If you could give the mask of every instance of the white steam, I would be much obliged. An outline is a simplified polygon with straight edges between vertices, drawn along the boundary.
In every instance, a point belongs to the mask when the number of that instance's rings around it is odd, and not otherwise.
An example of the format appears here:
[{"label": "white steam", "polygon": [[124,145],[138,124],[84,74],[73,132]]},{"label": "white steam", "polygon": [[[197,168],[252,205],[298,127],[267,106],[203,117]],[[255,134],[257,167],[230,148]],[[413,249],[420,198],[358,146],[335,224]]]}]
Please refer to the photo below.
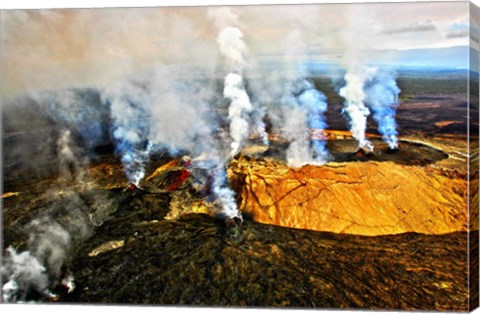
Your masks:
[{"label": "white steam", "polygon": [[247,46],[243,39],[243,33],[239,28],[231,26],[222,29],[217,38],[217,42],[219,46],[220,51],[222,55],[225,59],[226,65],[229,70],[238,72],[242,72],[245,66],[245,58],[244,56],[247,51]]},{"label": "white steam", "polygon": [[51,293],[48,289],[48,275],[45,268],[36,257],[32,256],[28,250],[19,254],[16,251],[12,246],[7,249],[7,254],[4,258],[2,268],[2,278],[7,278],[8,281],[2,286],[2,302],[13,302],[25,300],[29,291],[34,291],[43,296],[47,296]]},{"label": "white steam", "polygon": [[[119,88],[110,89],[103,92],[104,101],[110,103],[113,134],[116,141],[116,150],[120,154],[127,178],[133,183],[139,185],[145,173],[145,167],[151,153],[167,151],[172,157],[188,153],[194,162],[192,166],[205,169],[214,177],[218,178],[212,191],[215,197],[212,201],[219,205],[219,212],[227,216],[239,216],[233,192],[227,193],[228,185],[224,176],[218,176],[219,169],[224,169],[229,157],[228,149],[222,147],[222,141],[218,139],[218,131],[220,118],[216,115],[215,106],[214,81],[207,79],[199,79],[191,76],[191,69],[185,69],[169,66],[157,66],[146,72],[140,73],[133,79],[123,82]],[[234,90],[226,89],[233,97],[237,97]],[[196,162],[202,156],[211,156],[200,162]],[[238,95],[240,102],[244,95]]]},{"label": "white steam", "polygon": [[233,157],[238,153],[245,140],[248,139],[249,131],[249,124],[246,116],[253,110],[248,95],[243,86],[243,78],[238,73],[230,73],[225,77],[224,86],[224,97],[230,100],[230,105],[228,111],[228,117],[230,121],[230,134],[232,138],[231,149],[230,155]]},{"label": "white steam", "polygon": [[25,301],[29,293],[33,291],[46,298],[53,296],[49,289],[63,282],[68,282],[72,290],[74,285],[72,275],[67,278],[62,278],[64,274],[63,266],[68,258],[68,253],[73,241],[83,240],[89,235],[90,226],[85,215],[80,207],[87,207],[78,199],[74,197],[66,203],[60,217],[56,218],[45,216],[35,219],[27,225],[26,229],[29,233],[28,250],[18,254],[15,249],[10,247],[7,251],[8,254],[2,265],[2,278],[9,280],[2,286],[3,296],[3,301],[8,302]]},{"label": "white steam", "polygon": [[72,240],[71,236],[67,230],[57,222],[45,217],[46,218],[35,219],[28,225],[31,232],[28,242],[28,246],[32,255],[38,259],[42,265],[45,265],[48,270],[50,276],[54,278],[59,278],[61,275],[61,268],[63,265],[66,258],[66,254]]},{"label": "white steam", "polygon": [[54,296],[50,289],[59,284],[67,285],[70,293],[74,287],[74,280],[71,274],[66,276],[64,266],[69,257],[68,253],[73,243],[87,238],[90,234],[92,226],[88,220],[87,211],[93,211],[96,215],[105,210],[104,206],[108,206],[108,201],[102,195],[94,195],[89,207],[76,191],[82,190],[89,184],[85,168],[87,161],[79,155],[74,146],[70,130],[60,130],[57,142],[57,154],[61,186],[57,189],[48,189],[46,197],[53,197],[58,201],[50,205],[42,211],[42,215],[34,219],[23,228],[29,235],[26,251],[19,253],[12,247],[7,249],[7,256],[3,261],[1,271],[2,279],[5,283],[2,288],[2,301],[7,302],[27,301],[33,291],[43,298],[49,298]]},{"label": "white steam", "polygon": [[379,131],[382,135],[383,140],[388,144],[391,149],[397,149],[398,143],[395,116],[398,103],[398,95],[400,91],[395,81],[395,77],[393,72],[379,69],[371,66],[355,67],[349,70],[344,76],[345,84],[340,90],[339,93],[345,100],[343,112],[348,115],[351,134],[359,142],[359,148],[371,151],[374,149],[372,143],[366,138],[365,133],[367,125],[367,119],[371,112],[373,112],[373,118],[377,123]]},{"label": "white steam", "polygon": [[230,10],[223,9],[211,9],[208,14],[218,29],[220,29],[217,39],[219,50],[224,59],[226,69],[230,72],[224,78],[224,89],[223,93],[224,97],[230,101],[228,116],[230,123],[230,135],[232,139],[230,155],[235,156],[252,134],[258,136],[266,145],[268,142],[268,137],[265,131],[265,126],[263,122],[263,111],[252,104],[245,87],[244,77],[243,74],[247,65],[245,59],[245,55],[247,51],[247,46],[243,39],[243,32],[234,24],[238,24],[238,17]]},{"label": "white steam", "polygon": [[[309,147],[309,133],[306,126],[307,112],[295,106],[291,106],[283,108],[284,118],[283,128],[282,130],[286,138],[290,143],[286,152],[286,157],[288,165],[295,168],[300,167],[312,161],[311,156],[311,151]],[[295,98],[291,100],[295,103]]]},{"label": "white steam", "polygon": [[[71,224],[64,227],[61,224],[49,217],[44,217],[33,220],[27,227],[30,234],[28,245],[29,250],[18,254],[14,248],[9,247],[7,251],[8,254],[2,269],[2,276],[9,279],[2,287],[3,295],[3,301],[8,302],[23,301],[27,299],[27,295],[32,291],[36,292],[41,296],[47,298],[54,295],[49,288],[58,284],[60,279],[63,282],[65,278],[61,279],[64,272],[62,268],[67,258],[67,253],[71,245],[73,238],[78,239],[85,238],[88,233],[86,219],[77,216],[68,218]],[[73,279],[70,274],[68,281],[73,288]],[[71,213],[64,213],[68,216]]]},{"label": "white steam", "polygon": [[[228,153],[219,141],[214,138],[217,134],[218,124],[216,115],[212,112],[213,92],[213,83],[189,80],[177,75],[167,68],[156,69],[150,84],[152,97],[151,102],[152,106],[150,110],[152,114],[150,129],[149,141],[154,147],[165,148],[174,156],[182,151],[188,151],[192,159],[192,167],[204,169],[214,179],[211,194],[211,199],[206,200],[215,204],[215,208],[218,208],[218,214],[228,217],[240,217],[233,191],[229,187],[225,175],[225,165],[228,159]],[[235,93],[235,89],[230,92]]]},{"label": "white steam", "polygon": [[145,167],[148,154],[146,150],[146,140],[148,133],[149,118],[146,104],[147,98],[145,89],[137,83],[125,84],[104,90],[102,96],[104,101],[109,102],[113,124],[113,134],[116,144],[116,151],[120,156],[128,181],[137,185],[145,174]]},{"label": "white steam", "polygon": [[330,156],[326,147],[326,140],[320,136],[312,138],[311,133],[322,134],[327,126],[325,115],[327,108],[327,100],[325,95],[317,89],[311,79],[311,73],[308,67],[308,44],[306,32],[314,27],[316,19],[309,15],[299,16],[287,14],[294,26],[285,36],[282,60],[276,67],[267,71],[261,69],[254,75],[260,75],[251,79],[256,98],[269,109],[268,115],[273,125],[289,143],[286,153],[287,164],[292,167],[300,167],[307,164],[314,164],[319,165],[324,164],[330,160]]},{"label": "white steam", "polygon": [[226,175],[224,167],[220,167],[215,169],[212,169],[211,174],[213,177],[213,184],[214,204],[218,204],[218,206],[221,210],[219,214],[232,218],[236,217],[241,219],[241,215],[238,210],[235,198],[235,194],[233,190],[226,184]]},{"label": "white steam", "polygon": [[150,114],[147,137],[152,149],[165,148],[173,155],[177,155],[182,150],[187,150],[193,157],[205,151],[209,151],[214,144],[212,136],[218,125],[214,115],[211,111],[211,104],[214,98],[212,81],[189,78],[188,72],[184,73],[181,69],[166,67],[156,67],[142,79],[148,90],[148,96],[145,100]]},{"label": "white steam", "polygon": [[354,68],[346,73],[344,78],[345,80],[345,86],[340,89],[339,94],[345,99],[343,112],[347,114],[349,119],[350,129],[352,135],[358,142],[360,148],[365,149],[369,151],[373,151],[373,146],[370,141],[366,138],[365,134],[367,123],[367,118],[370,113],[369,109],[365,106],[366,95],[364,91],[365,83],[373,77],[375,71],[371,68]]},{"label": "white steam", "polygon": [[395,116],[397,107],[399,103],[398,96],[400,92],[395,80],[395,76],[393,72],[384,70],[377,69],[373,80],[367,85],[365,90],[367,97],[366,101],[373,113],[373,117],[377,123],[379,132],[382,134],[382,139],[389,145],[390,149],[394,149],[398,148],[398,135]]},{"label": "white steam", "polygon": [[374,53],[370,53],[372,48],[377,47],[379,43],[373,39],[377,25],[371,20],[363,18],[369,15],[368,8],[364,6],[348,6],[344,13],[347,24],[339,35],[344,51],[343,57],[340,61],[346,72],[344,79],[344,85],[340,87],[339,94],[345,99],[343,111],[347,116],[352,136],[359,142],[359,148],[372,151],[374,146],[365,136],[368,115],[373,112],[380,133],[391,148],[396,148],[397,136],[395,117],[396,108],[398,104],[398,95],[400,91],[396,85],[394,73],[371,65],[383,58]]}]

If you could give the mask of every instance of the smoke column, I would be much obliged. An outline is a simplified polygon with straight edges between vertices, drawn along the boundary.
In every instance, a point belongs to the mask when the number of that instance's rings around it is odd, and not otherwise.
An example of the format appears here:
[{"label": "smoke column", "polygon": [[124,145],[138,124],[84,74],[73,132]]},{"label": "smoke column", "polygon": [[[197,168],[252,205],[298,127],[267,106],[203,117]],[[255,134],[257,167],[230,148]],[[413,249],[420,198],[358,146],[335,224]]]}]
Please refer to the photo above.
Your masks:
[{"label": "smoke column", "polygon": [[229,187],[226,175],[225,165],[229,156],[222,154],[223,149],[221,147],[205,145],[204,152],[193,159],[192,162],[193,167],[197,169],[203,169],[208,174],[205,176],[200,176],[195,178],[203,188],[209,189],[206,201],[214,205],[214,213],[221,217],[237,218],[242,219],[241,214],[238,209],[235,198],[235,192]]},{"label": "smoke column", "polygon": [[[192,158],[192,167],[205,169],[213,179],[212,200],[218,213],[227,217],[240,217],[236,204],[234,193],[228,186],[225,175],[225,165],[229,157],[230,148],[221,146],[221,142],[214,138],[218,128],[218,118],[212,107],[215,96],[213,86],[204,83],[186,79],[181,75],[176,74],[167,69],[156,69],[149,87],[152,91],[152,98],[150,102],[152,104],[149,142],[166,148],[173,156],[184,150],[189,152]],[[238,101],[243,104],[243,98],[247,95],[240,92]],[[238,90],[234,89],[230,91],[235,94]],[[230,76],[234,79],[239,77]]]},{"label": "smoke column", "polygon": [[224,167],[220,167],[212,170],[213,176],[213,193],[216,200],[214,203],[217,202],[222,210],[221,209],[221,214],[227,217],[233,218],[237,217],[241,219],[241,215],[238,210],[236,203],[234,191],[226,185],[226,173]]},{"label": "smoke column", "polygon": [[[230,101],[228,112],[228,117],[230,122],[230,126],[229,130],[231,139],[229,155],[230,158],[236,155],[244,144],[252,130],[259,135],[264,143],[268,143],[268,138],[262,120],[263,116],[260,111],[254,108],[246,91],[244,83],[243,71],[245,67],[245,62],[244,55],[248,47],[243,40],[243,33],[238,27],[232,26],[238,24],[238,16],[232,12],[229,8],[213,8],[208,11],[208,15],[218,30],[217,42],[220,52],[224,59],[227,68],[229,72],[225,77],[224,84],[223,96]],[[221,214],[231,218],[241,218],[235,199],[235,194],[229,186],[226,178],[225,167],[227,159],[222,158],[218,161],[217,158],[209,159],[215,162],[209,168],[209,176],[213,178],[212,187],[212,192],[215,199],[214,203],[219,203],[221,208]],[[252,121],[256,124],[252,127],[250,125],[252,115],[255,117]],[[211,156],[211,151],[206,154]]]},{"label": "smoke column", "polygon": [[[308,164],[315,164],[319,165],[327,162],[329,158],[329,154],[326,148],[326,143],[325,139],[321,138],[322,134],[318,134],[322,132],[327,126],[324,114],[327,108],[326,96],[315,88],[313,84],[304,78],[299,78],[294,84],[292,94],[285,98],[288,102],[283,110],[284,118],[283,131],[290,143],[286,153],[288,166],[299,167]],[[312,138],[311,130],[315,130],[317,134]]]},{"label": "smoke column", "polygon": [[312,140],[311,131],[314,130],[321,133],[327,126],[324,114],[327,109],[326,97],[321,91],[317,90],[312,82],[307,79],[309,75],[309,71],[305,63],[307,54],[306,40],[300,29],[296,29],[289,34],[286,42],[287,46],[284,57],[284,62],[286,66],[283,80],[286,87],[281,96],[283,121],[281,122],[281,127],[286,137],[290,142],[286,155],[288,165],[292,167],[298,167],[308,164],[325,164],[329,158],[329,154],[327,149],[325,140],[317,137]]},{"label": "smoke column", "polygon": [[374,120],[377,122],[379,131],[382,135],[383,140],[388,144],[391,149],[395,149],[398,148],[398,143],[396,123],[395,117],[398,104],[398,94],[401,92],[396,83],[394,74],[392,72],[377,70],[372,81],[368,83],[365,89],[366,99],[366,103],[372,111]]},{"label": "smoke column", "polygon": [[266,131],[266,126],[263,120],[266,114],[265,110],[266,109],[262,108],[255,107],[253,112],[251,116],[252,122],[253,122],[252,135],[257,137],[261,140],[263,145],[267,146],[269,145],[269,141],[268,134]]},{"label": "smoke column", "polygon": [[102,95],[103,102],[110,102],[111,113],[113,124],[113,134],[116,146],[116,151],[120,156],[128,181],[138,185],[145,174],[145,165],[148,157],[148,153],[146,143],[148,132],[148,123],[147,97],[146,92],[142,87],[137,84],[124,84],[116,89],[105,90]]},{"label": "smoke column", "polygon": [[[18,254],[14,248],[8,247],[7,256],[2,266],[2,278],[9,278],[2,288],[3,301],[8,302],[22,301],[26,299],[29,292],[34,291],[46,298],[54,296],[48,287],[57,285],[62,277],[62,268],[67,258],[67,254],[72,241],[85,238],[89,233],[89,225],[83,210],[87,208],[76,195],[65,205],[70,212],[63,213],[63,216],[55,220],[47,216],[34,219],[27,227],[30,236],[28,242],[28,250]],[[73,286],[73,278],[70,274],[61,281]]]},{"label": "smoke column", "polygon": [[186,150],[193,156],[199,154],[212,145],[212,132],[216,129],[217,124],[210,110],[210,104],[213,100],[213,88],[209,83],[190,78],[187,73],[182,73],[179,69],[160,66],[152,69],[152,73],[146,74],[143,80],[148,89],[148,96],[144,103],[148,104],[148,126],[147,139],[151,150],[166,149],[173,157]]},{"label": "smoke column", "polygon": [[345,86],[341,88],[339,93],[345,100],[343,111],[348,115],[350,124],[350,130],[354,138],[358,140],[360,149],[374,150],[371,142],[366,139],[365,134],[367,118],[372,110],[373,118],[377,123],[379,131],[382,135],[383,140],[387,143],[391,149],[397,149],[398,143],[395,116],[398,103],[398,95],[400,91],[396,83],[394,73],[389,71],[377,69],[376,67],[357,67],[345,74]]},{"label": "smoke column", "polygon": [[379,131],[385,140],[393,150],[398,144],[395,117],[396,109],[398,105],[398,95],[400,91],[396,84],[394,72],[367,65],[379,61],[377,54],[369,55],[369,51],[378,48],[378,42],[372,40],[372,36],[375,32],[376,23],[366,23],[364,17],[369,15],[368,8],[364,6],[347,6],[344,12],[345,20],[348,26],[338,35],[344,52],[344,57],[340,60],[341,64],[346,71],[344,78],[344,85],[339,90],[339,94],[345,99],[343,111],[349,120],[350,130],[353,136],[359,143],[359,148],[373,151],[373,145],[365,136],[368,115],[373,112],[373,118],[377,122]]},{"label": "smoke column", "polygon": [[[220,52],[225,60],[226,66],[229,71],[224,80],[224,89],[223,94],[230,102],[228,113],[230,124],[230,135],[232,139],[230,155],[233,156],[237,154],[248,137],[250,133],[257,133],[265,144],[269,142],[262,119],[261,112],[253,106],[245,89],[243,74],[245,66],[245,60],[244,55],[247,50],[247,46],[243,40],[243,33],[239,28],[229,25],[221,30],[217,37],[217,41]],[[218,28],[222,28],[224,24],[235,24],[237,17],[229,10],[210,10],[209,14],[214,21]],[[257,118],[251,119],[255,114]],[[254,126],[250,126],[250,121]],[[229,17],[230,21],[225,20]]]},{"label": "smoke column", "polygon": [[365,132],[367,124],[367,118],[370,113],[369,109],[366,107],[365,103],[367,95],[365,94],[364,87],[367,81],[371,79],[375,71],[373,68],[358,68],[356,67],[346,72],[344,79],[346,84],[340,89],[339,94],[345,99],[343,112],[347,114],[349,119],[350,129],[352,136],[359,142],[359,148],[365,149],[370,151],[373,150],[373,145],[366,139]]},{"label": "smoke column", "polygon": [[[313,84],[305,80],[304,81],[306,88],[297,98],[301,106],[305,108],[307,112],[307,124],[310,129],[322,131],[327,127],[327,125],[324,113],[326,112],[327,108],[326,96],[321,92],[314,88]],[[310,143],[311,143],[314,162],[322,164],[328,160],[329,156],[328,150],[326,148],[326,143],[325,139],[313,138]]]},{"label": "smoke column", "polygon": [[311,162],[312,161],[311,152],[309,145],[309,133],[307,127],[307,112],[301,108],[297,107],[295,98],[291,96],[290,104],[285,104],[282,108],[283,117],[282,130],[286,139],[290,142],[286,152],[286,157],[288,165],[292,167],[300,167]]},{"label": "smoke column", "polygon": [[26,251],[19,254],[16,251],[12,246],[7,249],[7,254],[4,258],[2,268],[2,278],[5,277],[9,280],[2,286],[2,302],[14,302],[18,300],[25,300],[29,291],[35,291],[41,295],[48,296],[52,293],[48,289],[48,276],[45,267],[39,262],[37,258],[31,255],[29,251]]},{"label": "smoke column", "polygon": [[249,135],[249,124],[246,115],[252,112],[252,106],[248,96],[243,86],[243,78],[238,73],[229,73],[225,78],[224,85],[224,89],[223,93],[224,97],[230,100],[230,105],[228,111],[228,115],[230,122],[230,134],[233,140],[231,146],[230,156],[235,156],[239,151],[242,145]]},{"label": "smoke column", "polygon": [[[18,254],[14,247],[9,247],[1,268],[2,282],[6,277],[6,282],[2,288],[2,301],[6,302],[25,301],[30,292],[34,291],[44,298],[49,298],[54,296],[49,287],[58,284],[61,278],[63,284],[68,285],[70,291],[74,287],[72,275],[68,275],[62,279],[63,273],[62,267],[68,257],[67,253],[73,241],[86,238],[90,234],[91,226],[88,221],[86,213],[89,207],[75,191],[73,186],[77,185],[81,188],[86,185],[85,174],[81,162],[87,162],[76,155],[72,145],[71,132],[67,130],[62,130],[57,141],[57,154],[61,177],[63,185],[69,185],[69,189],[58,196],[58,191],[52,191],[52,196],[59,197],[59,205],[53,205],[43,210],[42,216],[35,218],[25,227],[25,231],[29,233],[29,238],[27,244],[28,250]],[[96,196],[89,210],[97,208]],[[102,198],[97,198],[102,202]]]}]

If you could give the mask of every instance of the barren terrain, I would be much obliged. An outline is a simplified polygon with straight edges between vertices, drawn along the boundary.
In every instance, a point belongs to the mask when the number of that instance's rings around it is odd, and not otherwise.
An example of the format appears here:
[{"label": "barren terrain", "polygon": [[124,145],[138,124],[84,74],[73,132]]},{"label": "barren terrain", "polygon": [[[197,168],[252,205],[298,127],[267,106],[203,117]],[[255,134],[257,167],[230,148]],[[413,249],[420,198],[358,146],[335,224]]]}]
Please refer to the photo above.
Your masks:
[{"label": "barren terrain", "polygon": [[[164,152],[151,156],[146,175],[137,188],[128,184],[119,159],[103,130],[104,139],[88,149],[87,156],[64,166],[71,175],[67,177],[61,175],[53,139],[58,136],[58,126],[53,127],[49,118],[25,121],[26,112],[7,115],[3,138],[5,148],[2,216],[3,220],[3,253],[10,246],[20,252],[29,249],[33,237],[42,237],[46,231],[35,234],[38,223],[47,218],[67,229],[73,236],[58,278],[51,277],[51,295],[42,295],[32,289],[26,299],[47,302],[68,302],[263,306],[382,309],[469,310],[467,242],[472,250],[478,247],[478,211],[468,212],[468,206],[478,202],[478,172],[467,167],[469,150],[465,131],[467,122],[459,112],[448,111],[452,103],[464,111],[462,96],[452,95],[433,99],[409,98],[399,107],[398,118],[401,133],[399,150],[389,150],[372,126],[367,133],[376,146],[372,154],[358,151],[339,113],[333,110],[326,135],[332,160],[324,165],[308,165],[294,169],[286,166],[284,152],[285,142],[270,129],[270,147],[250,146],[230,161],[226,172],[243,217],[243,223],[229,221],[211,214],[207,202],[188,180],[173,191],[168,189],[182,171],[178,159]],[[75,288],[70,293],[60,278],[74,278]],[[100,108],[94,115],[106,119],[104,109]],[[87,229],[81,229],[74,221],[86,221]]]}]

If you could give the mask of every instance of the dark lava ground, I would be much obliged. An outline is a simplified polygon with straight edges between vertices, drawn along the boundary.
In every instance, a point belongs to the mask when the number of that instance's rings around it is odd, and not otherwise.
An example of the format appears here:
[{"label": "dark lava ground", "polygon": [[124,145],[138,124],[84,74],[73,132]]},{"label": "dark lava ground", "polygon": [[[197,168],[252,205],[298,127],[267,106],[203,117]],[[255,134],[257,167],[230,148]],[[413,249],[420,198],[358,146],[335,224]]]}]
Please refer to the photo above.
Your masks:
[{"label": "dark lava ground", "polygon": [[[331,161],[338,162],[357,162],[380,161],[380,162],[389,161],[404,165],[411,165],[424,166],[448,158],[448,154],[433,147],[418,143],[407,141],[399,141],[398,149],[391,150],[385,142],[378,138],[369,139],[375,147],[373,152],[365,152],[367,151],[358,152],[358,144],[357,140],[349,139],[328,141],[326,147],[330,154]],[[288,143],[277,142],[272,144],[268,150],[262,155],[272,157],[278,160],[286,161],[285,153],[288,147]]]},{"label": "dark lava ground", "polygon": [[[194,214],[175,222],[159,220],[148,223],[148,219],[158,219],[162,214],[160,210],[145,209],[143,214],[133,212],[131,216],[113,219],[98,228],[92,238],[76,247],[69,267],[75,276],[77,288],[74,292],[63,296],[61,302],[152,304],[183,304],[233,306],[258,306],[342,308],[468,310],[467,275],[466,271],[467,233],[456,233],[439,236],[429,236],[413,233],[394,236],[370,237],[344,235],[298,230],[259,224],[246,219],[242,225],[229,227],[209,216]],[[93,256],[88,254],[105,242],[124,240],[124,246]]]},{"label": "dark lava ground", "polygon": [[[221,220],[200,214],[190,214],[175,222],[162,219],[168,211],[169,195],[143,194],[137,191],[117,189],[108,192],[116,210],[108,221],[95,228],[90,238],[73,243],[63,270],[74,274],[76,289],[68,295],[60,285],[52,290],[60,296],[58,301],[64,303],[112,304],[187,305],[278,307],[357,308],[369,309],[445,310],[468,311],[467,248],[467,233],[455,233],[435,236],[412,233],[393,236],[366,237],[293,229],[256,223],[246,216],[242,225],[228,226]],[[23,235],[22,231],[7,228],[5,242],[18,248]],[[112,241],[124,241],[122,246],[91,254],[100,247]],[[477,240],[479,232],[474,232],[470,237]],[[88,199],[88,194],[80,198]]]},{"label": "dark lava ground", "polygon": [[[467,242],[469,235],[472,268],[478,270],[478,232],[437,235],[408,234],[372,237],[326,233],[259,224],[246,217],[241,225],[227,227],[223,221],[195,213],[174,222],[162,219],[169,211],[170,194],[146,194],[119,188],[106,188],[110,184],[117,187],[126,184],[118,159],[112,157],[109,108],[101,102],[98,91],[87,89],[77,91],[79,98],[85,101],[69,105],[67,110],[57,103],[45,107],[32,98],[20,99],[2,109],[3,191],[17,193],[2,200],[2,254],[10,244],[20,252],[28,249],[29,223],[39,217],[47,216],[70,231],[74,239],[63,268],[64,273],[71,272],[75,278],[76,289],[69,295],[61,285],[52,288],[62,303],[142,304],[187,304],[220,306],[297,307],[465,311],[469,309]],[[466,96],[442,88],[436,88],[427,96],[423,90],[433,84],[403,80],[402,93],[412,89],[421,91],[421,96],[414,92],[398,107],[397,122],[402,135],[415,134],[420,131],[430,135],[449,133],[465,135],[468,123],[467,111],[478,117],[478,101],[468,108]],[[106,164],[105,171],[118,171],[114,178],[97,182],[94,187],[64,185],[56,179],[59,174],[56,145],[59,132],[64,129],[71,129],[74,137],[95,156],[89,160],[91,168]],[[354,156],[354,141],[329,142],[329,148],[337,161],[389,161],[419,165],[426,165],[447,157],[443,152],[409,142],[401,142],[398,151],[391,152],[377,142],[375,155]],[[343,100],[332,96],[336,94],[329,77],[324,85],[330,88],[327,122],[331,129],[345,130],[347,125],[341,113]],[[88,238],[76,238],[72,218],[85,217],[97,212],[104,213],[106,219],[90,226]],[[119,241],[123,244],[97,254],[91,253],[109,241]],[[370,116],[367,132],[376,133],[376,125]],[[86,114],[85,121],[96,121],[94,125],[75,119],[81,112]],[[82,138],[82,133],[96,134],[92,143]],[[478,294],[478,280],[473,280],[471,288]],[[470,126],[472,132],[478,131],[478,123]],[[281,149],[266,152],[275,157]],[[438,91],[453,94],[447,96],[435,95]],[[31,294],[31,299],[50,301]]]},{"label": "dark lava ground", "polygon": [[[62,218],[69,206],[76,206],[86,217],[101,197],[108,201],[108,218],[101,225],[91,226],[90,237],[73,242],[62,270],[75,276],[76,289],[71,293],[66,293],[65,288],[59,285],[51,290],[59,295],[58,302],[67,303],[176,305],[185,304],[218,306],[295,307],[427,310],[445,310],[465,311],[469,308],[468,289],[467,232],[433,236],[412,233],[393,236],[366,237],[293,229],[257,223],[246,217],[241,225],[227,226],[224,221],[200,214],[191,214],[176,221],[163,220],[169,210],[171,194],[152,194],[122,188],[100,189],[95,188],[57,194],[58,184],[54,178],[25,181],[20,174],[13,180],[4,182],[10,187],[20,188],[20,195],[3,199],[4,249],[11,244],[20,251],[25,250],[29,234],[28,223],[39,216],[46,215],[62,224],[68,225],[69,214]],[[446,157],[444,153],[429,148],[428,154],[421,154],[427,148],[406,142],[400,143],[400,150],[389,155],[381,146],[374,156],[354,157],[348,147],[349,141],[328,144],[338,158],[358,159],[381,158],[399,162],[405,159],[405,154],[414,156],[430,156],[424,161],[410,157],[410,162],[429,163]],[[42,194],[52,186],[56,192],[46,199]],[[99,251],[107,243],[121,243]],[[33,294],[32,299],[50,302]],[[101,162],[119,162],[105,157]],[[473,232],[471,239],[478,239],[478,232]]]}]

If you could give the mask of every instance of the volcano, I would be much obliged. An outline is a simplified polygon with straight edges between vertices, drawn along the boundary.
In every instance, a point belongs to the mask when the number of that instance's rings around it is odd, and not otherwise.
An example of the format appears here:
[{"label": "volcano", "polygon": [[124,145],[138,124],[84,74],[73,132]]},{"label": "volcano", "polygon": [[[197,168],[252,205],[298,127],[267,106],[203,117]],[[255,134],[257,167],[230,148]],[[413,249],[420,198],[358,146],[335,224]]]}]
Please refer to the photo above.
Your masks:
[{"label": "volcano", "polygon": [[[478,115],[478,76],[471,58],[465,58],[469,31],[479,13],[465,3],[405,8],[400,4],[361,6],[333,5],[320,8],[313,5],[255,7],[243,6],[221,6],[84,10],[6,10],[1,12],[2,144],[2,228],[1,303],[118,304],[335,308],[373,310],[469,311],[478,306]],[[431,26],[437,26],[443,36],[432,36]],[[387,18],[388,12],[396,12],[397,18]]]},{"label": "volcano", "polygon": [[196,189],[193,181],[189,179],[191,163],[182,164],[181,159],[160,155],[154,158],[140,187],[126,182],[118,159],[108,153],[89,167],[90,184],[70,187],[78,192],[71,194],[56,190],[48,195],[41,191],[53,184],[55,179],[35,179],[27,186],[21,176],[7,182],[6,188],[16,190],[4,195],[5,215],[5,245],[22,248],[27,242],[28,232],[20,226],[44,209],[70,204],[77,193],[86,203],[94,204],[99,195],[108,200],[108,211],[91,210],[90,218],[95,226],[87,240],[81,240],[71,251],[62,271],[75,277],[75,289],[68,290],[61,282],[52,288],[55,298],[46,298],[39,294],[30,294],[31,299],[54,302],[153,304],[239,305],[305,306],[324,307],[455,310],[468,308],[467,278],[464,274],[469,230],[465,207],[466,175],[451,158],[458,149],[446,143],[440,148],[406,139],[400,142],[401,149],[392,154],[386,145],[372,138],[376,148],[374,153],[361,156],[354,154],[356,142],[344,134],[339,140],[331,134],[327,146],[334,159],[326,165],[288,168],[281,154],[282,141],[272,141],[269,148],[247,147],[229,163],[227,175],[236,194],[243,221],[213,214],[203,191]]}]

